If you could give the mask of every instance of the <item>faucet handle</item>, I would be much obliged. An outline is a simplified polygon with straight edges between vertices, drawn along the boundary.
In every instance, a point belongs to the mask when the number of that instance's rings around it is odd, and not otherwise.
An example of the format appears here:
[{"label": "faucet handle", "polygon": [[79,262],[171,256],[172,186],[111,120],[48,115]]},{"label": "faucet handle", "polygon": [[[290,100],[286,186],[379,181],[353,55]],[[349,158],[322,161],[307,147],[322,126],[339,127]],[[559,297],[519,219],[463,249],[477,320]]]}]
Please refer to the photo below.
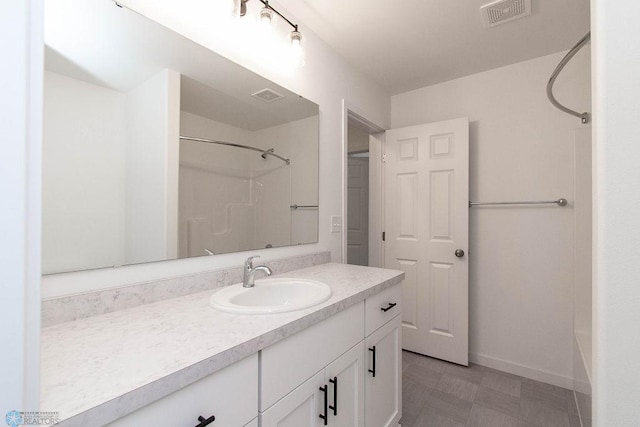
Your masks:
[{"label": "faucet handle", "polygon": [[259,255],[253,255],[255,256],[251,256],[246,259],[244,265],[245,265],[245,269],[252,269],[253,267],[253,260],[254,258],[258,258],[261,256]]}]

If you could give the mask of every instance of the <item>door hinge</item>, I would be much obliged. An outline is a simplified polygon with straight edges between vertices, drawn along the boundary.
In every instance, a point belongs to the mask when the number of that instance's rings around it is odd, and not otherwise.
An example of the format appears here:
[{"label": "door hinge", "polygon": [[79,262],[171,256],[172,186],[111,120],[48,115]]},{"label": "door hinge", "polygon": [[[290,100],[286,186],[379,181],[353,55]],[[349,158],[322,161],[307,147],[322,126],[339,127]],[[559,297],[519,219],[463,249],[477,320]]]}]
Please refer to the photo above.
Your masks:
[{"label": "door hinge", "polygon": [[386,153],[383,153],[382,156],[382,162],[385,163],[386,163]]},{"label": "door hinge", "polygon": [[382,232],[382,241],[386,241],[386,233],[384,232]]}]

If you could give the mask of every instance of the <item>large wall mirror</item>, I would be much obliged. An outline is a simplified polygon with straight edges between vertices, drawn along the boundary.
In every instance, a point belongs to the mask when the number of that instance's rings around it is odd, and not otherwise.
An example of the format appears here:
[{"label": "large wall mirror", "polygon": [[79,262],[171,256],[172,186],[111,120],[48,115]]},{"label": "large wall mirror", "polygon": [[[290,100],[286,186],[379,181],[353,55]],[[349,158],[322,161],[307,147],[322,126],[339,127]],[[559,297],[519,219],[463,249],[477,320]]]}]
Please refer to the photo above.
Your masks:
[{"label": "large wall mirror", "polygon": [[46,0],[45,7],[44,147],[43,168],[43,274],[47,274],[316,242],[318,233],[318,106],[166,28],[109,0]]}]

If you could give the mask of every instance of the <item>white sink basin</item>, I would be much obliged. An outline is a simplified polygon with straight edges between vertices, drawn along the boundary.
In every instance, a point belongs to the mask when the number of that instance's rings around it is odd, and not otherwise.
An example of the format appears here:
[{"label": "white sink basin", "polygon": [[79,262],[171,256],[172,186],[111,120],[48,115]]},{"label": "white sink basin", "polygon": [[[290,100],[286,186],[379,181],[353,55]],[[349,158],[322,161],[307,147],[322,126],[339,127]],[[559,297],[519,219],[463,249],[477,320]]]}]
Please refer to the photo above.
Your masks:
[{"label": "white sink basin", "polygon": [[332,293],[330,288],[322,282],[306,279],[279,278],[255,280],[255,286],[250,288],[244,288],[241,283],[226,287],[214,293],[210,299],[211,306],[218,310],[231,313],[250,314],[257,314],[280,313],[298,310],[314,306],[328,300]]}]

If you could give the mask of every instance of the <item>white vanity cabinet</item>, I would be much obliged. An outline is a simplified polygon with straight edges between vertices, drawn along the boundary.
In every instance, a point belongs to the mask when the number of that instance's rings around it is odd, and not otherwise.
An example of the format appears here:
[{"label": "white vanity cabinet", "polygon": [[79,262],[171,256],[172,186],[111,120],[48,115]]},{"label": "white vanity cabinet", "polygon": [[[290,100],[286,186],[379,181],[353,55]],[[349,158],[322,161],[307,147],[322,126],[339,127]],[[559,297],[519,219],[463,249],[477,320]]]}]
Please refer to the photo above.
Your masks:
[{"label": "white vanity cabinet", "polygon": [[[364,380],[363,376],[364,362],[364,303],[360,303],[336,314],[261,351],[261,426],[294,426],[298,427],[328,425],[364,426]],[[327,403],[326,420],[319,416],[325,416],[325,398]]]},{"label": "white vanity cabinet", "polygon": [[397,427],[402,414],[402,389],[401,376],[402,366],[401,353],[402,349],[401,336],[401,304],[402,298],[401,285],[397,285],[366,300],[366,327],[368,332],[365,342],[367,356],[365,384],[365,423],[367,427]]},{"label": "white vanity cabinet", "polygon": [[261,427],[310,427],[327,425],[334,427],[356,427],[397,426],[401,415],[401,289],[399,284],[373,296],[364,302],[343,311],[262,351],[261,364],[261,400],[260,409]]},{"label": "white vanity cabinet", "polygon": [[364,342],[362,341],[356,345],[321,371],[314,375],[283,398],[261,414],[262,427],[306,427],[317,426],[364,427],[364,380],[363,376],[364,356]]},{"label": "white vanity cabinet", "polygon": [[258,355],[254,354],[209,376],[152,403],[110,424],[111,427],[169,426],[174,427],[194,427],[201,424],[197,417],[202,417],[206,420],[215,415],[215,420],[207,425],[211,427],[252,426],[257,427],[258,403]]}]

